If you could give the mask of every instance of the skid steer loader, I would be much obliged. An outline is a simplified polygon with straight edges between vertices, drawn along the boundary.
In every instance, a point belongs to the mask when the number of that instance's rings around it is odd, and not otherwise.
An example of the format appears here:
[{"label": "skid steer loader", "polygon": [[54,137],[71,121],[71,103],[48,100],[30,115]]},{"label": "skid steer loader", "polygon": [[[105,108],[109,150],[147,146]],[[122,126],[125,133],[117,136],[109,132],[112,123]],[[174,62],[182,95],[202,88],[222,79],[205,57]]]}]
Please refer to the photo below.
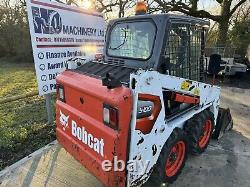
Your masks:
[{"label": "skid steer loader", "polygon": [[[182,15],[174,15],[168,14],[152,15],[142,14],[143,11],[139,11],[138,15],[127,18],[122,18],[110,21],[107,29],[103,60],[87,62],[74,70],[67,70],[57,76],[56,131],[58,142],[76,159],[106,186],[140,186],[145,183],[153,171],[157,180],[163,183],[167,182],[171,183],[176,180],[185,164],[188,152],[195,154],[200,154],[205,151],[216,125],[220,101],[220,88],[214,85],[204,83],[204,60],[205,36],[209,23],[203,20]],[[114,165],[117,159],[124,162],[127,167],[123,170],[115,170],[112,166],[109,171],[103,171],[103,165],[108,161]],[[138,163],[145,166],[143,170],[130,163]]]}]

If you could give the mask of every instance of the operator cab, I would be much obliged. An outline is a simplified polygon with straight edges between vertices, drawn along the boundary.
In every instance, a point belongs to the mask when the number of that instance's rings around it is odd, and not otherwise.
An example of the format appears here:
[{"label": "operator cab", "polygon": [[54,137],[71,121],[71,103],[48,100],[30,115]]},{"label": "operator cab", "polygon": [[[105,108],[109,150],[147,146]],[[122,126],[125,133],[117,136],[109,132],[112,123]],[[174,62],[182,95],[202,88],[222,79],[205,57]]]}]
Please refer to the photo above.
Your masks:
[{"label": "operator cab", "polygon": [[204,72],[204,49],[205,45],[204,36],[210,23],[201,19],[180,15],[163,14],[155,15],[144,14],[126,18],[121,18],[111,21],[107,27],[105,47],[104,48],[104,60],[98,62],[92,61],[78,68],[76,71],[89,74],[101,79],[105,78],[107,74],[114,79],[123,84],[128,85],[130,73],[139,69],[152,69],[161,73],[198,81],[202,81]]}]

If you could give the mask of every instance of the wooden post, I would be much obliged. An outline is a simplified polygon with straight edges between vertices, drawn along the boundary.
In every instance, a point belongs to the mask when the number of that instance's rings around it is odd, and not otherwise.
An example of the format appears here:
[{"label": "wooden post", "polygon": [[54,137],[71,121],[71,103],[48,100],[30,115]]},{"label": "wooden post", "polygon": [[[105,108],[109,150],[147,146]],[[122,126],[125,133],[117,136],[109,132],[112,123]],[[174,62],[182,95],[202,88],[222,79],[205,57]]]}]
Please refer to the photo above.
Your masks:
[{"label": "wooden post", "polygon": [[53,115],[51,103],[52,98],[51,100],[51,94],[45,94],[45,98],[46,106],[47,114],[48,124],[52,124],[54,120],[53,117]]}]

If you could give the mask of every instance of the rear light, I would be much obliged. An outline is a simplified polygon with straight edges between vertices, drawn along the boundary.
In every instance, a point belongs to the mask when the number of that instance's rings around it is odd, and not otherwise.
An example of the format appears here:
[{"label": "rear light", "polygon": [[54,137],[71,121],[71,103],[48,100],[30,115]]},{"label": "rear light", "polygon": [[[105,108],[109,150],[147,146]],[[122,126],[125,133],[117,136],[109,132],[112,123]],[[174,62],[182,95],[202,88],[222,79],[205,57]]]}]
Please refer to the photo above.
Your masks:
[{"label": "rear light", "polygon": [[105,124],[110,127],[114,129],[118,129],[118,111],[117,109],[105,104],[104,103],[103,110],[103,119]]},{"label": "rear light", "polygon": [[65,102],[65,96],[64,87],[61,85],[57,85],[57,96],[60,101]]}]

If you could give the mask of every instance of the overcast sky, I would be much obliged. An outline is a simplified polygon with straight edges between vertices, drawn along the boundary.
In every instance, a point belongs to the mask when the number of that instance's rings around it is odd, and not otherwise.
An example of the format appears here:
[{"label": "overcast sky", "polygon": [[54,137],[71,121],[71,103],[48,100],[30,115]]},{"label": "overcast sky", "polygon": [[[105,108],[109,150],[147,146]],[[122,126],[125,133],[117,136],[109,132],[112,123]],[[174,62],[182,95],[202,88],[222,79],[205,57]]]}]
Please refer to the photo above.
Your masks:
[{"label": "overcast sky", "polygon": [[199,2],[198,0],[198,5],[200,9],[204,9],[204,7],[207,8],[211,8],[219,4],[214,0],[200,0]]},{"label": "overcast sky", "polygon": [[203,9],[213,14],[219,14],[220,10],[220,5],[215,1],[217,0],[199,0],[198,5],[198,9]]}]

